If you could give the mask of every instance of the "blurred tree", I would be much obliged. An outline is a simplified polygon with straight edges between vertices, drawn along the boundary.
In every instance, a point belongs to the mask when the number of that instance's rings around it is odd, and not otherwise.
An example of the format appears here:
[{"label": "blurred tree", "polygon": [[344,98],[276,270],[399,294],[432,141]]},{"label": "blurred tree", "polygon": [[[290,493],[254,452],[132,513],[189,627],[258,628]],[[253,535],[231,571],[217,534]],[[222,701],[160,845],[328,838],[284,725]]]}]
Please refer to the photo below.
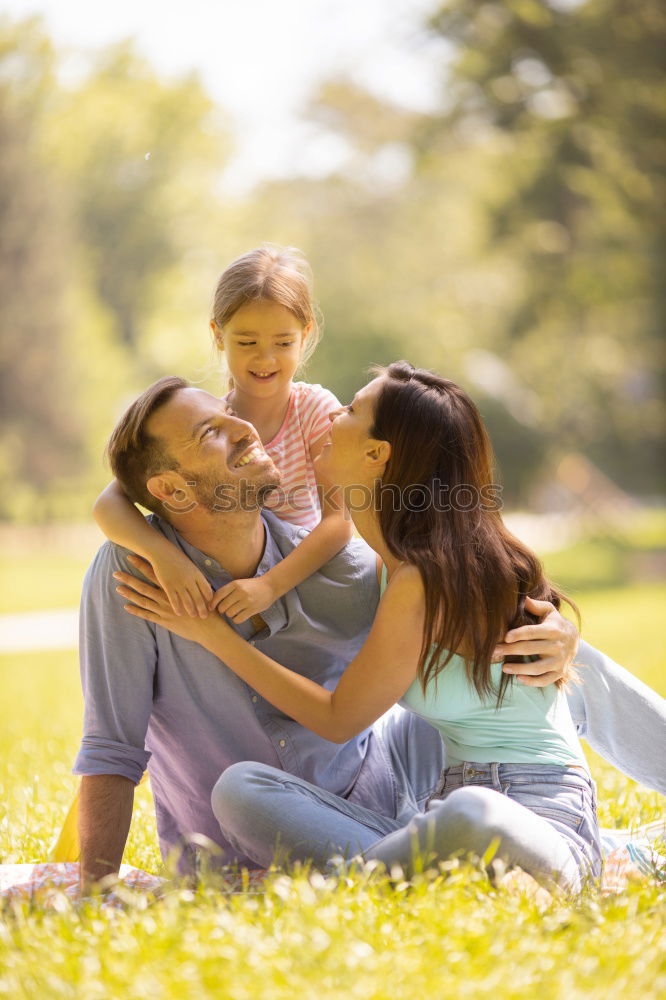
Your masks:
[{"label": "blurred tree", "polygon": [[34,504],[33,515],[38,519],[44,491],[57,478],[74,472],[83,455],[81,429],[66,358],[65,262],[70,245],[66,214],[66,196],[55,173],[47,166],[43,145],[43,122],[54,96],[54,52],[36,21],[29,21],[14,27],[3,24],[0,30],[0,286],[1,313],[0,318],[0,518],[16,515],[29,503]]},{"label": "blurred tree", "polygon": [[85,81],[63,100],[61,114],[53,120],[52,151],[74,193],[74,214],[90,275],[102,303],[111,311],[120,340],[132,351],[145,356],[143,338],[152,315],[159,310],[167,278],[177,278],[185,256],[195,245],[208,242],[211,208],[229,150],[223,120],[194,75],[172,82],[162,81],[127,41],[102,52]]},{"label": "blurred tree", "polygon": [[41,518],[87,516],[93,496],[106,476],[99,459],[110,428],[129,398],[149,381],[168,370],[195,374],[207,356],[207,306],[213,279],[225,258],[229,235],[220,224],[225,218],[218,189],[229,147],[224,121],[194,77],[165,83],[124,44],[102,52],[85,73],[62,83],[60,57],[49,42],[41,23],[34,18],[15,25],[3,24],[0,36],[0,278],[2,300],[0,385],[3,426],[0,438],[0,517]]},{"label": "blurred tree", "polygon": [[660,476],[655,456],[663,429],[659,376],[666,293],[663,280],[666,141],[666,82],[662,68],[666,45],[666,11],[659,0],[589,0],[577,3],[566,0],[447,0],[431,18],[430,29],[454,43],[456,54],[447,74],[442,113],[431,118],[417,140],[422,157],[429,161],[460,141],[496,161],[496,181],[486,193],[489,214],[488,253],[512,258],[522,276],[511,307],[498,315],[495,350],[525,384],[536,389],[542,402],[541,422],[559,446],[579,446],[633,490],[656,489]]},{"label": "blurred tree", "polygon": [[417,365],[431,366],[466,384],[483,403],[508,483],[507,496],[514,502],[538,472],[543,458],[543,430],[524,426],[504,403],[482,390],[466,360],[472,349],[495,349],[498,316],[513,304],[521,277],[511,257],[488,252],[488,194],[496,183],[496,162],[486,149],[482,154],[458,138],[450,142],[445,152],[419,150],[415,143],[429,123],[425,116],[378,99],[347,81],[331,81],[312,99],[307,118],[317,126],[312,140],[336,151],[336,168],[321,179],[300,178],[268,185],[255,194],[245,225],[247,245],[263,238],[302,245],[313,265],[316,290],[324,316],[325,336],[309,367],[307,375],[328,385],[345,401],[365,382],[367,366],[405,357]]}]

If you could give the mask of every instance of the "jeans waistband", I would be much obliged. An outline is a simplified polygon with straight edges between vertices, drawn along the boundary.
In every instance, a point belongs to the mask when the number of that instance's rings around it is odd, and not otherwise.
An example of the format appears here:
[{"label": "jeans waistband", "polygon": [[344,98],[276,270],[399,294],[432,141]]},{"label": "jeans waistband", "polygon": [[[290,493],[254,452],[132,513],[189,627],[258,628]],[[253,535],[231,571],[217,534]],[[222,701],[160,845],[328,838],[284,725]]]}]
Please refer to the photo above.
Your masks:
[{"label": "jeans waistband", "polygon": [[443,770],[440,777],[440,781],[433,797],[439,797],[445,789],[467,784],[483,784],[501,791],[508,782],[522,784],[528,784],[546,781],[554,781],[579,785],[583,783],[593,789],[593,783],[587,768],[577,765],[560,765],[548,763],[501,763],[497,762],[485,763],[466,761],[461,764],[452,766]]}]

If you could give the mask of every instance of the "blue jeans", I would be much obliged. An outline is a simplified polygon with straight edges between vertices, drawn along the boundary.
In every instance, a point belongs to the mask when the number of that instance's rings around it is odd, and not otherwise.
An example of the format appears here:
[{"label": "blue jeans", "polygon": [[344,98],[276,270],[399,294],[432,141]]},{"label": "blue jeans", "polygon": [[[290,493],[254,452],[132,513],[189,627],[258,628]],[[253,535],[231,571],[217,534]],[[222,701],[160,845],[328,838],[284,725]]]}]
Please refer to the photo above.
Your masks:
[{"label": "blue jeans", "polygon": [[[435,790],[445,762],[444,748],[438,733],[415,715],[396,709],[374,725],[375,751],[388,757],[393,784],[390,795],[383,789],[373,788],[371,780],[361,781],[346,800],[279,770],[250,763],[237,763],[224,772],[213,791],[212,802],[215,815],[232,843],[247,845],[247,856],[254,858],[258,866],[268,866],[274,859],[276,847],[295,859],[311,859],[321,867],[335,854],[351,856],[380,848],[379,841],[418,820]],[[629,776],[666,794],[666,755],[654,752],[662,744],[666,730],[666,704],[662,698],[609,657],[583,641],[576,661],[581,665],[579,681],[568,694],[569,707],[579,735],[587,739],[591,747]],[[504,794],[501,788],[483,787],[478,791],[492,791],[508,802],[513,802]],[[592,873],[598,873],[598,860],[593,856]],[[548,826],[546,816],[534,816]],[[539,828],[550,840],[550,831]]]},{"label": "blue jeans", "polygon": [[599,878],[601,873],[601,849],[596,813],[596,796],[593,782],[582,768],[542,764],[508,764],[467,762],[444,770],[438,787],[424,812],[416,814],[407,826],[387,835],[363,852],[364,860],[381,860],[388,869],[398,864],[408,875],[428,858],[436,861],[455,855],[483,856],[491,844],[495,845],[494,856],[510,867],[520,867],[540,882],[577,892],[587,878]]},{"label": "blue jeans", "polygon": [[[396,783],[396,816],[387,816],[356,801],[341,797],[270,766],[252,762],[235,763],[222,774],[212,793],[212,807],[225,836],[240,854],[253,858],[259,867],[267,867],[275,861],[310,861],[322,869],[336,856],[381,860],[389,869],[398,863],[409,876],[425,855],[443,859],[455,854],[483,855],[491,842],[497,842],[496,856],[527,871],[540,881],[576,891],[586,876],[600,876],[601,864],[593,784],[582,769],[539,765],[467,764],[442,772],[438,785],[433,778],[433,763],[444,758],[440,737],[426,723],[409,713],[394,714],[387,719],[375,746],[391,760]],[[419,754],[404,752],[417,744]],[[432,752],[423,754],[425,741]]]}]

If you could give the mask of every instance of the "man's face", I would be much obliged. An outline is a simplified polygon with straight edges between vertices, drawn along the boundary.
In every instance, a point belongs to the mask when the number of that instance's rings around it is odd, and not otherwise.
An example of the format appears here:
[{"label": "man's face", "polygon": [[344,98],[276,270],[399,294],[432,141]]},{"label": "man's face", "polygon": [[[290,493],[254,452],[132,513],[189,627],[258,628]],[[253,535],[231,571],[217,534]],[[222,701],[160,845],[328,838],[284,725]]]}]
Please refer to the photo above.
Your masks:
[{"label": "man's face", "polygon": [[188,512],[195,503],[210,511],[219,512],[254,509],[262,503],[264,497],[279,484],[280,474],[264,450],[259,437],[251,424],[227,413],[225,404],[211,394],[195,388],[185,388],[177,391],[170,400],[149,418],[146,429],[149,434],[164,441],[169,453],[179,464],[177,473],[187,484],[187,490],[175,499],[173,506],[165,505],[172,512]]}]

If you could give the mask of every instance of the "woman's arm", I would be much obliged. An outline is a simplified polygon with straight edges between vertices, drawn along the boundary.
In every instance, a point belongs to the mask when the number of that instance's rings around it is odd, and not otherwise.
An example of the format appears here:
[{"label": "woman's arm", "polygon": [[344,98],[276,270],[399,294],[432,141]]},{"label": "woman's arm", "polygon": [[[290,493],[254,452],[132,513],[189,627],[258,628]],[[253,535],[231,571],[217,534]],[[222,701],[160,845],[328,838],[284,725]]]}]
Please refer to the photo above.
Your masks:
[{"label": "woman's arm", "polygon": [[165,591],[174,611],[179,615],[184,609],[187,614],[205,616],[207,612],[207,603],[213,593],[210,584],[190,559],[158,531],[150,525],[127,495],[118,481],[114,479],[96,499],[93,509],[93,514],[99,527],[111,541],[138,554],[149,562],[155,571],[157,580]]},{"label": "woman's arm", "polygon": [[[233,581],[217,591],[209,605],[239,625],[269,607],[279,598],[318,570],[342,549],[352,537],[353,527],[345,513],[341,491],[322,491],[322,519],[309,535],[285,558],[260,577]],[[313,461],[318,457],[328,434],[313,445],[310,450]]]},{"label": "woman's arm", "polygon": [[216,615],[204,620],[177,618],[160,590],[128,574],[113,574],[124,585],[118,588],[120,595],[136,603],[124,607],[129,613],[163,626],[187,639],[198,642],[221,660],[267,700],[289,716],[326,739],[342,744],[369,726],[402,696],[416,676],[424,621],[423,590],[419,572],[412,567],[402,567],[395,574],[382,597],[373,626],[363,647],[353,660],[332,692],[271,659],[241,638]]}]

